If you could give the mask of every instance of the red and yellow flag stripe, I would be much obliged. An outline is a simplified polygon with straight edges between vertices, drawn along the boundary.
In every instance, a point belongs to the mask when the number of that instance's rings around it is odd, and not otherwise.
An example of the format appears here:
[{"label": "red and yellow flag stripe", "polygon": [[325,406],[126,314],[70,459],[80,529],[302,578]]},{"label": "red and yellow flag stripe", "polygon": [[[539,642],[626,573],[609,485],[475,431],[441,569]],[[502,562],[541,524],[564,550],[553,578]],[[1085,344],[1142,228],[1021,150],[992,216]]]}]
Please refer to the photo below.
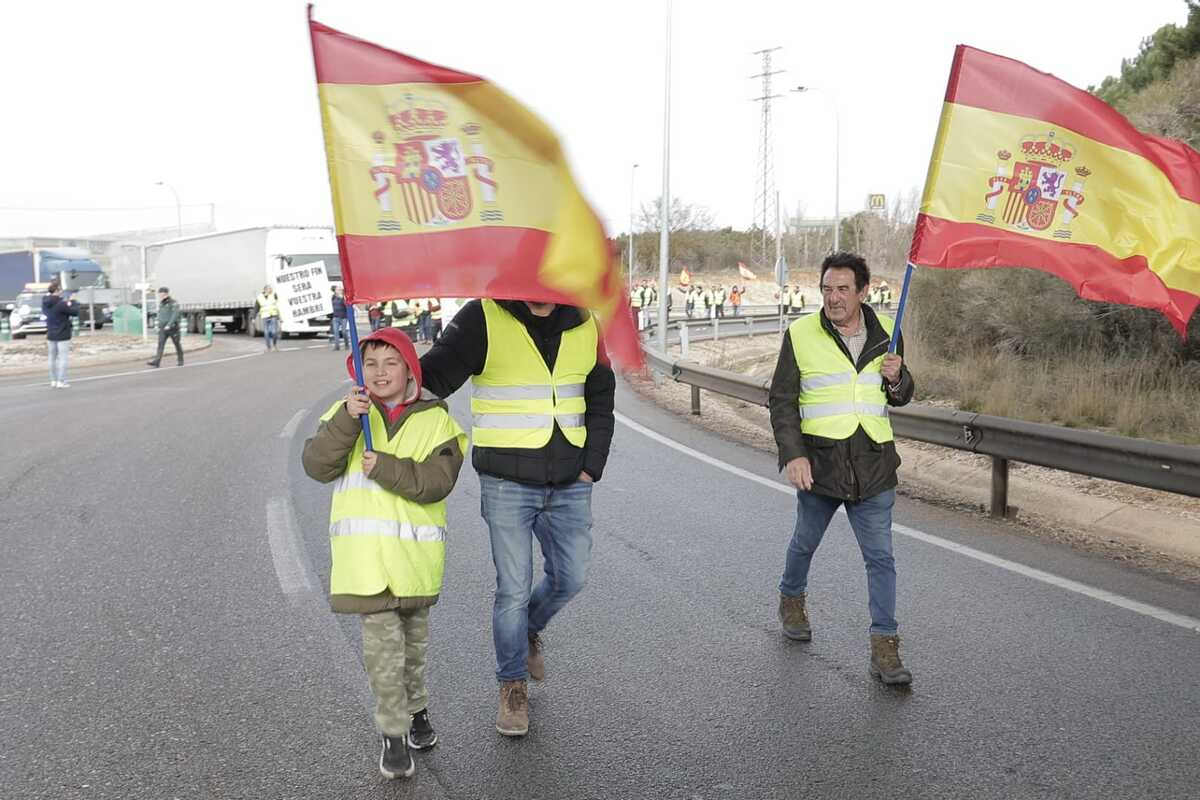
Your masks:
[{"label": "red and yellow flag stripe", "polygon": [[621,275],[602,225],[578,188],[556,135],[534,114],[485,78],[421,61],[335,30],[309,19],[335,217],[347,301],[361,302],[413,296],[486,297],[563,303],[595,310],[604,324],[608,348],[624,363],[640,364],[640,354]]},{"label": "red and yellow flag stripe", "polygon": [[1127,120],[1097,98],[1016,61],[962,46],[956,52],[914,238],[912,262],[933,267],[1031,267],[1051,272],[1070,282],[1083,298],[1158,308],[1181,332],[1200,301],[1200,155],[1183,143],[1139,133]]}]

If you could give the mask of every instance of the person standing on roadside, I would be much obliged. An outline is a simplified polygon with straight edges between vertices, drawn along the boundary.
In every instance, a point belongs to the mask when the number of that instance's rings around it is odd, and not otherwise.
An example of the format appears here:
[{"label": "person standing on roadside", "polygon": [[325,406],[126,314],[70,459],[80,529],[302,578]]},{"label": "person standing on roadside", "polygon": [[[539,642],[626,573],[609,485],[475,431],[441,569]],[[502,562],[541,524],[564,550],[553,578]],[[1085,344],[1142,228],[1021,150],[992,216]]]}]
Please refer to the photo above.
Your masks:
[{"label": "person standing on roadside", "polygon": [[268,284],[264,286],[262,293],[256,298],[256,311],[261,323],[267,352],[274,348],[278,352],[278,347],[280,316],[280,309],[277,297],[272,286]]},{"label": "person standing on roadside", "polygon": [[67,372],[72,326],[71,317],[78,317],[79,311],[76,303],[72,299],[63,298],[61,284],[56,279],[49,283],[46,294],[42,300],[42,312],[45,316],[49,371],[51,388],[70,388],[67,379]]},{"label": "person standing on roadside", "polygon": [[158,289],[158,308],[157,313],[158,337],[157,352],[155,358],[147,363],[151,367],[159,368],[166,342],[169,338],[173,342],[177,355],[177,366],[182,366],[184,362],[180,336],[181,312],[177,303],[170,295],[168,287],[163,286]]},{"label": "person standing on roadside", "polygon": [[345,300],[340,288],[335,285],[332,290],[331,344],[335,351],[339,350],[343,343],[349,349],[347,310]]},{"label": "person standing on roadside", "polygon": [[877,315],[866,302],[870,284],[870,271],[864,258],[840,251],[824,258],[819,282],[824,304],[819,312],[793,321],[784,337],[769,394],[770,416],[779,454],[779,464],[797,490],[797,517],[780,586],[779,615],[785,637],[808,642],[812,634],[807,605],[807,580],[812,559],[836,510],[843,505],[866,565],[870,618],[870,672],[886,684],[909,684],[913,676],[900,660],[896,600],[896,577],[893,554],[892,515],[899,462],[887,408],[908,404],[914,392],[914,381],[903,361],[903,340],[898,341],[897,354],[887,353],[895,325],[892,319]]},{"label": "person standing on roadside", "polygon": [[[497,579],[492,622],[500,694],[496,728],[504,736],[524,736],[529,728],[527,679],[542,680],[546,672],[540,635],[553,618],[584,587],[592,548],[592,487],[602,476],[613,434],[615,380],[593,316],[585,309],[542,302],[482,299],[465,304],[420,363],[425,386],[444,399],[472,379],[472,462],[480,478],[481,513],[488,527]],[[544,556],[544,577],[533,587],[532,539],[536,538]]]}]

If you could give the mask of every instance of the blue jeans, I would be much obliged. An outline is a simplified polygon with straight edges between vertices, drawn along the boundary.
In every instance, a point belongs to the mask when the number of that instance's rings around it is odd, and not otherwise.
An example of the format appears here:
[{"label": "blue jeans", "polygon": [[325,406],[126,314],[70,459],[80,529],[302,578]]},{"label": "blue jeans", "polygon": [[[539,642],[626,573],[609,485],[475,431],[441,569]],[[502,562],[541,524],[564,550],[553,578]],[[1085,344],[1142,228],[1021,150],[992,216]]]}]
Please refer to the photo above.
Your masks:
[{"label": "blue jeans", "polygon": [[[493,633],[497,662],[497,679],[502,681],[527,679],[528,636],[544,629],[549,622],[584,586],[592,547],[591,483],[580,481],[564,486],[542,486],[525,484],[481,473],[481,514],[489,529],[497,585],[493,613]],[[544,577],[533,590],[532,538],[537,537],[544,559]]]},{"label": "blue jeans", "polygon": [[[895,498],[894,488],[857,502],[845,502],[846,512],[866,565],[871,634],[892,635],[897,633],[898,625],[895,619],[896,578],[893,555],[892,514]],[[783,595],[796,596],[806,591],[808,574],[812,559],[834,513],[844,500],[798,490],[797,521],[787,552],[784,572],[779,588]]]},{"label": "blue jeans", "polygon": [[330,338],[335,350],[339,348],[343,343],[348,349],[348,322],[347,318],[341,317],[333,317],[331,323],[331,334]]},{"label": "blue jeans", "polygon": [[271,349],[273,345],[277,350],[279,335],[279,318],[275,317],[268,317],[263,320],[264,341],[267,349]]},{"label": "blue jeans", "polygon": [[51,382],[66,382],[67,370],[70,345],[70,340],[57,341],[48,340],[49,373]]}]

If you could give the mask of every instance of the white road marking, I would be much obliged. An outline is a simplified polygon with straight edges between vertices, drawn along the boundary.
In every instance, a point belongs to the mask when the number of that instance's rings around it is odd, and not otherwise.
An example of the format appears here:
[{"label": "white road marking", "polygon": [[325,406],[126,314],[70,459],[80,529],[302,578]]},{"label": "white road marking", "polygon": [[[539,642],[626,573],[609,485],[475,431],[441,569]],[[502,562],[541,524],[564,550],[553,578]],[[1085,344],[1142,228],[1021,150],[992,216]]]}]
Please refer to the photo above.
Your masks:
[{"label": "white road marking", "polygon": [[275,569],[280,586],[285,594],[292,595],[313,591],[316,582],[301,555],[296,522],[290,502],[284,498],[272,498],[267,505],[267,533]]},{"label": "white road marking", "polygon": [[290,439],[295,433],[306,412],[305,408],[297,411],[284,427],[280,433],[278,438],[286,439]]},{"label": "white road marking", "polygon": [[[70,383],[80,383],[90,381],[137,375],[143,375],[157,372],[191,368],[204,366],[260,356],[260,353],[252,353],[199,362],[186,363],[182,366],[166,366],[157,368],[149,367],[142,369],[123,372],[77,378],[70,378]],[[18,388],[41,387],[46,385],[45,381],[21,385]]]},{"label": "white road marking", "polygon": [[[1200,634],[1200,619],[1177,613],[1132,599],[1119,594],[1078,582],[1021,564],[902,525],[893,524],[893,531],[906,536],[1031,579],[1125,609]],[[794,497],[796,490],[791,485],[763,477],[686,446],[656,432],[617,412],[615,416],[616,420],[637,432],[671,448],[722,470]],[[839,508],[839,513],[844,513],[844,508]]]}]

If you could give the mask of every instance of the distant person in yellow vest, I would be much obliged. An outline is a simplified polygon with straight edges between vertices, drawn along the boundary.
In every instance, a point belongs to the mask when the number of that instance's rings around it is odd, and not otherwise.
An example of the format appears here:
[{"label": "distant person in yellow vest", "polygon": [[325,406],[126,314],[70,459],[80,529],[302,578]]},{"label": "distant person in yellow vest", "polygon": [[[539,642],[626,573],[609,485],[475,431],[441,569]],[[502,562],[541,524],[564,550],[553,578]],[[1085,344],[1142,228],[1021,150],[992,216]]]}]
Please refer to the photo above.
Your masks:
[{"label": "distant person in yellow vest", "polygon": [[718,286],[713,292],[713,300],[715,311],[716,318],[724,318],[725,303],[727,295],[724,286]]},{"label": "distant person in yellow vest", "polygon": [[385,312],[385,319],[389,321],[389,327],[401,328],[409,324],[411,316],[416,313],[415,308],[412,301],[401,299],[395,299],[388,302]]},{"label": "distant person in yellow vest", "polygon": [[803,312],[805,305],[805,297],[800,291],[799,286],[792,286],[792,308],[793,312]]},{"label": "distant person in yellow vest", "polygon": [[881,281],[879,288],[879,300],[881,307],[885,309],[889,308],[892,300],[892,290],[886,281]]},{"label": "distant person in yellow vest", "polygon": [[685,313],[688,318],[692,318],[694,311],[696,300],[696,291],[694,287],[682,288],[685,299]]},{"label": "distant person in yellow vest", "polygon": [[[472,463],[479,474],[481,512],[488,529],[497,578],[492,623],[499,689],[496,731],[505,736],[525,736],[529,727],[528,679],[542,680],[546,669],[541,636],[552,619],[584,587],[592,549],[592,485],[601,479],[613,437],[615,380],[594,318],[588,311],[570,306],[528,301],[483,299],[470,301],[460,309],[435,345],[420,359],[426,387],[444,399],[472,380]],[[543,578],[533,587],[532,541],[536,539],[545,558]]]},{"label": "distant person in yellow vest", "polygon": [[267,351],[274,350],[278,351],[280,316],[280,309],[278,299],[271,285],[265,285],[261,293],[256,299],[255,313],[257,314],[264,335],[264,339]]},{"label": "distant person in yellow vest", "polygon": [[657,284],[646,281],[643,281],[642,296],[642,305],[641,312],[643,329],[649,326],[652,320],[657,313],[658,299],[658,295]]},{"label": "distant person in yellow vest", "polygon": [[887,408],[908,404],[914,392],[913,378],[904,364],[902,339],[895,354],[887,353],[894,326],[892,319],[878,315],[866,303],[871,271],[862,257],[841,251],[823,259],[820,281],[823,303],[821,312],[796,319],[785,334],[769,394],[770,416],[778,448],[780,467],[797,490],[797,519],[788,549],[780,590],[779,614],[785,637],[807,642],[812,636],[807,600],[808,573],[813,556],[836,510],[843,505],[865,561],[870,615],[870,671],[887,684],[909,684],[913,677],[900,660],[896,600],[896,579],[892,542],[892,515],[899,462]]},{"label": "distant person in yellow vest", "polygon": [[782,313],[786,314],[790,314],[792,310],[793,296],[791,288],[785,284],[782,288],[782,295],[781,299],[782,309]]},{"label": "distant person in yellow vest", "polygon": [[[438,741],[429,717],[425,676],[429,608],[437,602],[442,584],[447,523],[445,501],[455,484],[466,451],[466,438],[441,401],[421,399],[421,368],[411,341],[397,328],[383,328],[360,341],[365,387],[356,385],[323,415],[317,433],[306,442],[301,459],[306,473],[317,481],[334,484],[330,518],[331,567],[329,596],[333,612],[361,615],[364,664],[376,702],[374,717],[381,740],[379,771],[387,778],[409,777],[416,770],[409,749],[428,749]],[[369,422],[374,450],[366,451],[360,423],[365,414]],[[347,356],[347,369],[354,378],[352,356]]]}]

